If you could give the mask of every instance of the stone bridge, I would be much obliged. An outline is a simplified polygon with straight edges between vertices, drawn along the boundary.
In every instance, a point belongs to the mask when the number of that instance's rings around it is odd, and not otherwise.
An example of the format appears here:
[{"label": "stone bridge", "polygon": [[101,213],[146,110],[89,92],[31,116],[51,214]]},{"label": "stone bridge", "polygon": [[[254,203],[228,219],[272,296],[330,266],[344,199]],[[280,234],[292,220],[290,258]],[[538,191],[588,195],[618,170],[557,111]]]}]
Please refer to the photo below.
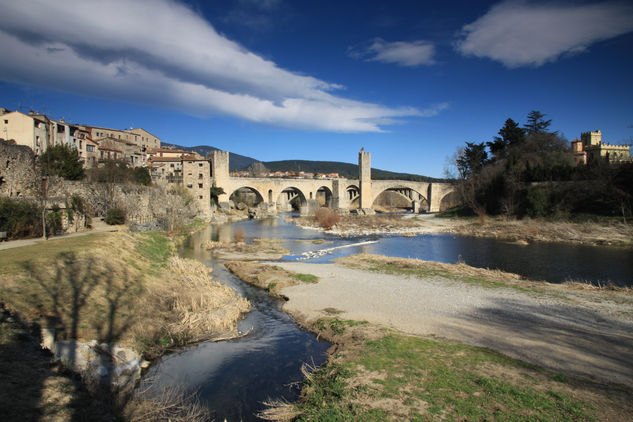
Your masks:
[{"label": "stone bridge", "polygon": [[246,188],[257,196],[258,202],[264,202],[270,210],[281,210],[285,211],[298,208],[307,213],[311,212],[319,206],[326,206],[336,209],[371,209],[380,194],[386,191],[395,192],[410,201],[414,212],[419,212],[421,205],[431,212],[440,211],[443,198],[454,191],[452,185],[445,183],[434,183],[399,180],[371,180],[371,157],[369,152],[359,152],[359,179],[331,178],[324,179],[306,178],[286,178],[230,177],[229,172],[229,155],[227,151],[213,151],[211,160],[195,161],[183,161],[183,182],[200,204],[205,213],[210,213],[210,187],[221,187],[225,193],[217,198],[221,205],[228,204],[230,196],[237,191]]}]

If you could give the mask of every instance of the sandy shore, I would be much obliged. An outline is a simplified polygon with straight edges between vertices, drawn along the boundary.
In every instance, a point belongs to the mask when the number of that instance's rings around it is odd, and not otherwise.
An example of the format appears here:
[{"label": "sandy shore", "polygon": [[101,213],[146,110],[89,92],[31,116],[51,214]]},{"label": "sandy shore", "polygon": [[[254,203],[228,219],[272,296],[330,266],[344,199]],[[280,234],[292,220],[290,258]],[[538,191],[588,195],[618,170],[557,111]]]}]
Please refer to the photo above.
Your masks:
[{"label": "sandy shore", "polygon": [[338,317],[345,319],[365,320],[373,324],[420,336],[435,336],[473,345],[491,348],[512,357],[549,369],[597,380],[633,386],[633,301],[631,297],[605,292],[583,292],[553,288],[551,292],[533,292],[501,287],[489,288],[436,276],[423,278],[386,274],[351,268],[338,264],[285,263],[274,263],[293,272],[313,274],[319,277],[319,283],[293,286],[281,290],[289,299],[283,309],[301,320],[311,321],[327,316],[326,308],[343,311]]}]

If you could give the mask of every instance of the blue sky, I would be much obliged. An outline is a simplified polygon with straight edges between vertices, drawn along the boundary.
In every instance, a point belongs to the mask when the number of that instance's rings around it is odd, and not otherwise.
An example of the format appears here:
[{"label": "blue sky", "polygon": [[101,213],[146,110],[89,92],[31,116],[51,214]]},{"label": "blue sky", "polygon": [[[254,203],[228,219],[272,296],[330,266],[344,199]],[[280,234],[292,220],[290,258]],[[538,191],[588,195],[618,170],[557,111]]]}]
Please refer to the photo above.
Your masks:
[{"label": "blue sky", "polygon": [[221,0],[215,1],[129,0],[0,1],[0,106],[27,111],[31,109],[78,123],[117,128],[143,127],[166,141],[183,145],[210,145],[262,160],[303,159],[355,162],[361,146],[372,153],[373,167],[441,177],[448,157],[467,141],[480,142],[492,139],[509,116],[523,125],[528,111],[539,110],[552,120],[552,127],[571,141],[584,131],[600,129],[608,143],[632,143],[633,136],[633,5],[626,1],[359,1]]}]

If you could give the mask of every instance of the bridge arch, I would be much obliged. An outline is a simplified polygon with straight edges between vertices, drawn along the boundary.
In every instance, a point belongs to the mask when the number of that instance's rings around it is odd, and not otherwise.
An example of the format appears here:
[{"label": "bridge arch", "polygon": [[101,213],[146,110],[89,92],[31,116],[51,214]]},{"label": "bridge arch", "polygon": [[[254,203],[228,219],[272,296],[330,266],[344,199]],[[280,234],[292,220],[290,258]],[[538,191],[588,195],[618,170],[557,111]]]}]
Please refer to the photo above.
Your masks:
[{"label": "bridge arch", "polygon": [[255,206],[265,201],[268,195],[264,196],[264,194],[258,189],[254,187],[248,185],[244,185],[232,189],[232,190],[229,194],[229,200],[233,201],[236,207],[241,202],[248,206]]},{"label": "bridge arch", "polygon": [[379,197],[380,196],[389,191],[394,193],[407,200],[411,205],[412,201],[417,201],[421,204],[426,204],[427,210],[430,206],[429,202],[430,194],[429,190],[430,184],[421,182],[390,181],[386,180],[384,181],[373,181],[372,184],[372,199],[371,203],[373,207]]},{"label": "bridge arch", "polygon": [[349,184],[345,187],[346,202],[344,202],[349,204],[348,209],[354,209],[359,208],[360,204],[360,189],[358,185],[353,183]]},{"label": "bridge arch", "polygon": [[289,211],[294,210],[298,211],[307,205],[307,199],[305,193],[300,189],[295,186],[286,186],[286,187],[279,189],[276,194],[273,194],[273,198],[277,205],[277,209],[281,211]]},{"label": "bridge arch", "polygon": [[461,202],[458,192],[454,190],[450,190],[452,191],[444,192],[441,197],[439,205],[439,211],[444,211],[449,208],[459,205]]},{"label": "bridge arch", "polygon": [[408,186],[396,185],[398,186],[388,187],[377,192],[372,203],[372,208],[383,207],[388,210],[390,208],[400,208],[413,209],[413,202],[417,201],[418,205],[421,209],[428,210],[429,206],[427,195],[419,191],[415,188]]},{"label": "bridge arch", "polygon": [[332,189],[324,185],[317,189],[316,194],[316,199],[319,206],[330,207],[332,206],[333,194]]}]

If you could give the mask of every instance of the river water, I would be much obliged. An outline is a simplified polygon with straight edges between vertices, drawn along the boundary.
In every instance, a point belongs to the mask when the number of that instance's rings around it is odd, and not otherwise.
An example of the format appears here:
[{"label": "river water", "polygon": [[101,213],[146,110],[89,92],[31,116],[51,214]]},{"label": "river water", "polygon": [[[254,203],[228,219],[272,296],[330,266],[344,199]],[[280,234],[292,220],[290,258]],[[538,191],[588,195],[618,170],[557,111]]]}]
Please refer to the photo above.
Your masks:
[{"label": "river water", "polygon": [[[473,266],[493,268],[516,273],[534,279],[556,282],[575,280],[597,283],[612,282],[619,285],[633,286],[633,250],[628,249],[537,243],[523,246],[491,240],[450,235],[423,235],[415,237],[387,236],[367,236],[352,238],[342,238],[296,227],[281,216],[276,218],[246,221],[209,227],[193,235],[180,251],[182,256],[200,260],[212,268],[215,279],[228,285],[250,300],[254,309],[239,323],[239,330],[251,333],[240,339],[216,343],[209,342],[187,348],[163,358],[150,369],[148,375],[162,385],[175,383],[197,392],[199,398],[210,407],[216,420],[238,421],[257,420],[254,414],[264,408],[263,402],[270,399],[292,401],[297,399],[302,378],[300,369],[303,362],[318,366],[324,362],[329,345],[297,326],[289,316],[280,310],[281,302],[268,296],[266,292],[242,282],[227,271],[211,251],[202,250],[200,244],[206,239],[232,241],[234,229],[243,228],[247,236],[247,242],[254,238],[269,238],[282,239],[284,247],[292,252],[282,260],[302,260],[315,263],[326,262],[336,257],[358,253],[369,253],[450,263],[463,262]],[[329,253],[306,260],[302,254],[328,248]]]}]

